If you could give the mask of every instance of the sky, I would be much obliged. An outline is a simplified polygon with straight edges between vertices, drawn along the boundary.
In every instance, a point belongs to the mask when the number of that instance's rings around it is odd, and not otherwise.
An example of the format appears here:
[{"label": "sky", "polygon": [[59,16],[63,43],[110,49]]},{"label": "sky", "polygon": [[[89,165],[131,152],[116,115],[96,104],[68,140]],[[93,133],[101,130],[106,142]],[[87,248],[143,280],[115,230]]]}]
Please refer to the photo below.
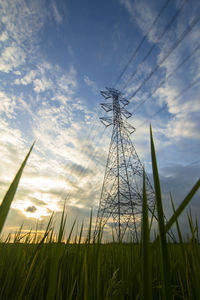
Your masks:
[{"label": "sky", "polygon": [[[104,115],[100,105],[103,101],[100,91],[108,87],[113,87],[123,92],[124,97],[130,100],[128,110],[133,114],[129,121],[136,129],[131,138],[141,161],[145,164],[148,175],[152,182],[149,137],[149,124],[152,124],[156,148],[165,212],[170,217],[171,210],[169,193],[172,193],[176,208],[199,178],[200,158],[199,154],[200,144],[200,23],[198,19],[200,15],[200,1],[144,0],[88,0],[84,1],[44,0],[0,0],[0,147],[1,156],[0,181],[0,195],[2,199],[34,139],[36,144],[25,169],[15,198],[4,228],[4,235],[16,231],[23,222],[24,231],[34,229],[38,219],[42,230],[54,210],[55,220],[58,224],[65,199],[68,213],[67,229],[77,217],[77,228],[83,222],[87,226],[91,209],[95,218],[98,207],[112,128],[105,128],[98,118]],[[200,193],[197,193],[189,206],[194,216],[200,217]],[[188,231],[187,211],[181,219],[182,228],[186,235]]]}]

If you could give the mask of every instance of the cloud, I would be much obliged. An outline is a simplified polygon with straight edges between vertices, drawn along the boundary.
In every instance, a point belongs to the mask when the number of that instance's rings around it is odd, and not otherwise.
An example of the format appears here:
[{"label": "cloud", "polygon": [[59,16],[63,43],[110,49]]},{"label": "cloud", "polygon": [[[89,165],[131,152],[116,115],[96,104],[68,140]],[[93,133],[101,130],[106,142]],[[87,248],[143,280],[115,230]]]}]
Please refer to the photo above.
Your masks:
[{"label": "cloud", "polygon": [[26,212],[28,212],[32,213],[36,211],[38,209],[34,206],[30,206],[26,208]]},{"label": "cloud", "polygon": [[167,127],[168,135],[172,137],[183,138],[200,139],[199,127],[200,111],[200,107],[198,103],[199,102],[196,102],[197,110],[193,110],[195,106],[194,100],[193,102],[194,103],[191,108],[187,110],[179,111],[171,120],[168,124]]},{"label": "cloud", "polygon": [[67,50],[71,57],[75,56],[74,55],[74,52],[72,47],[70,46],[72,45],[68,45],[67,48]]},{"label": "cloud", "polygon": [[[69,210],[84,208],[89,210],[97,201],[99,194],[98,192],[101,185],[99,179],[103,173],[95,172],[95,177],[92,171],[93,167],[97,161],[100,162],[103,155],[102,149],[97,150],[95,147],[96,139],[85,141],[88,133],[88,126],[92,126],[96,119],[87,108],[82,98],[72,100],[73,90],[76,86],[75,69],[70,69],[68,74],[65,73],[61,81],[61,87],[66,81],[69,85],[69,93],[63,91],[63,96],[66,95],[67,101],[62,101],[57,98],[57,90],[51,89],[55,98],[49,101],[45,94],[40,102],[32,101],[32,97],[26,97],[25,94],[21,95],[17,105],[18,112],[26,115],[26,125],[29,116],[31,118],[31,131],[38,139],[22,177],[19,188],[12,206],[12,209],[20,210],[25,219],[44,219],[51,214],[52,211],[60,211],[62,208],[62,204],[67,195],[70,195],[68,203]],[[24,157],[27,148],[21,134],[21,130],[14,130],[10,124],[3,122],[2,126],[5,137],[2,134],[0,139],[7,138],[1,146],[1,152],[5,159],[0,175],[4,183],[2,193],[5,192],[16,171]],[[32,73],[30,72],[22,76],[20,84],[28,85],[34,84],[34,80],[39,77],[39,73],[43,76],[47,74],[46,67],[44,67]],[[78,112],[83,120],[87,117],[87,123],[76,117]],[[27,207],[34,207],[38,209],[34,211],[27,210]],[[58,75],[61,71],[60,68],[54,78],[60,79]],[[19,141],[21,141],[20,151],[18,151],[19,147]],[[92,134],[99,134],[98,130]],[[16,158],[13,164],[13,157]]]},{"label": "cloud", "polygon": [[[199,82],[190,89],[190,85],[199,77],[200,63],[199,50],[193,55],[193,51],[197,43],[199,35],[199,25],[196,25],[194,29],[184,38],[180,44],[168,57],[157,71],[137,94],[133,101],[140,103],[141,98],[146,99],[153,86],[158,86],[160,82],[165,80],[170,74],[174,73],[156,92],[145,104],[141,106],[139,113],[144,115],[144,111],[149,116],[154,115],[152,108],[156,112],[159,108],[167,104],[165,111],[167,118],[160,119],[158,114],[158,118],[153,122],[160,127],[160,131],[166,137],[170,139],[171,143],[177,142],[182,138],[188,139],[190,138],[199,140],[199,132],[200,120],[199,116],[200,112],[199,97]],[[195,15],[195,11],[191,15],[186,8],[187,3],[177,20],[177,21],[156,45],[157,51],[155,55],[157,65],[160,62],[175,42],[183,33]],[[131,21],[141,29],[144,36],[156,16],[156,12],[153,9],[153,5],[145,1],[140,1],[120,0],[120,2],[127,10],[131,18]],[[152,64],[153,59],[148,59],[149,64],[139,65],[138,70],[134,79],[133,83],[128,85],[127,92],[127,96],[131,95],[140,85],[142,80],[154,69],[155,65]],[[160,29],[162,32],[168,22],[163,15],[161,20],[156,24],[147,39],[152,43],[157,43],[154,37],[158,37]],[[192,57],[188,60],[175,72],[177,66],[181,64],[188,55]],[[150,43],[149,48],[152,47]]]},{"label": "cloud", "polygon": [[66,166],[69,171],[71,175],[74,175],[80,178],[85,177],[89,175],[92,175],[93,173],[94,172],[90,169],[78,164],[70,162],[70,163],[66,165],[68,166]]},{"label": "cloud", "polygon": [[5,92],[1,91],[0,92],[0,104],[1,102],[0,109],[0,113],[1,115],[5,115],[8,119],[14,118],[16,114],[15,115],[16,100],[12,97],[8,96]]},{"label": "cloud", "polygon": [[[199,139],[199,130],[198,130],[200,123],[199,119],[200,112],[199,97],[198,97],[200,89],[199,82],[198,82],[190,88],[191,84],[194,82],[199,73],[200,57],[194,57],[189,63],[193,65],[192,69],[188,64],[179,72],[186,72],[185,79],[183,76],[181,79],[177,77],[172,78],[172,79],[164,84],[155,94],[161,106],[165,103],[167,103],[168,111],[172,117],[168,121],[166,125],[166,130],[165,135],[172,137],[192,138]],[[167,73],[170,67],[167,63],[166,65]],[[174,65],[176,66],[178,61],[174,61]]]},{"label": "cloud", "polygon": [[0,59],[0,70],[4,72],[9,72],[14,71],[25,63],[27,58],[31,61],[30,57],[38,57],[38,42],[39,34],[51,14],[52,14],[57,23],[62,23],[62,17],[58,9],[54,0],[51,1],[51,10],[47,9],[45,1],[37,0],[28,4],[25,0],[22,1],[18,0],[14,1],[10,0],[7,1],[1,1],[0,6],[0,12],[1,21],[3,25],[3,30],[0,36],[0,42],[4,42],[2,45],[2,49]]},{"label": "cloud", "polygon": [[12,0],[7,0],[9,1],[4,1],[0,3],[1,13],[1,20],[4,25],[5,31],[9,38],[13,39],[23,47],[23,43],[26,42],[30,47],[32,43],[35,45],[35,41],[34,40],[36,36],[40,30],[43,26],[47,17],[47,14],[44,5],[44,1],[37,0],[28,4],[26,1],[17,0],[13,2]]},{"label": "cloud", "polygon": [[69,96],[73,95],[77,87],[77,81],[76,76],[77,72],[72,65],[68,71],[68,72],[62,70],[58,65],[54,66],[44,61],[37,65],[36,66],[37,69],[33,69],[29,70],[24,74],[20,77],[16,78],[14,82],[17,85],[32,85],[33,91],[37,93],[41,93],[50,90],[53,92],[52,100],[56,100],[64,104],[69,98]]},{"label": "cloud", "polygon": [[59,88],[69,94],[73,94],[75,89],[77,88],[77,84],[76,75],[77,73],[74,67],[72,66],[67,74],[63,74],[61,77],[57,77],[57,83]]},{"label": "cloud", "polygon": [[53,0],[51,2],[51,4],[54,18],[57,23],[61,23],[63,19],[58,9],[55,1]]},{"label": "cloud", "polygon": [[0,38],[0,42],[5,42],[8,38],[8,36],[5,31],[1,33]]},{"label": "cloud", "polygon": [[0,144],[2,156],[5,158],[4,163],[3,165],[2,163],[2,171],[3,173],[3,168],[5,164],[10,164],[8,163],[12,161],[13,155],[15,155],[15,163],[18,163],[19,161],[23,156],[21,156],[22,154],[23,149],[24,151],[25,142],[22,136],[22,132],[18,129],[10,126],[10,124],[7,120],[0,119],[0,128],[1,132],[0,139]]},{"label": "cloud", "polygon": [[[37,75],[37,71],[35,70],[30,70],[30,71],[26,73],[26,75],[20,78],[18,78],[15,80],[15,84],[27,85],[32,83],[35,78]],[[21,75],[20,73],[19,75]]]},{"label": "cloud", "polygon": [[[175,206],[175,208],[179,208],[178,207],[190,191],[196,182],[200,179],[199,164],[193,165],[195,164],[186,165],[184,166],[179,164],[173,163],[166,167],[160,169],[160,176],[161,186],[163,197],[163,201],[165,209],[166,214],[169,218],[172,214],[172,210],[169,193],[173,194],[172,195]],[[188,206],[184,211],[182,215],[179,219],[180,225],[182,230],[184,234],[188,233],[188,223],[186,214],[190,211],[188,210],[192,208],[193,214],[195,213],[199,221],[200,217],[200,210],[198,205],[200,197],[200,190],[198,190]]]},{"label": "cloud", "polygon": [[[157,13],[155,11],[148,2],[144,1],[142,1],[120,0],[119,2],[123,5],[124,5],[128,12],[130,16],[132,22],[134,23],[136,22],[138,26],[141,30],[143,34],[144,35],[145,35],[152,24],[155,18]],[[157,36],[159,32],[159,27],[154,26],[150,32],[148,36],[148,40],[151,42],[155,42]]]},{"label": "cloud", "polygon": [[[3,84],[0,93],[1,106],[0,111],[1,116],[0,127],[2,133],[0,137],[0,148],[3,159],[0,172],[1,189],[0,194],[2,198],[13,179],[30,146],[29,141],[37,140],[22,176],[7,222],[7,230],[16,231],[16,226],[20,226],[23,221],[27,224],[25,228],[32,227],[36,219],[47,221],[53,210],[59,214],[62,209],[64,200],[69,196],[67,203],[69,213],[76,213],[83,218],[88,216],[91,207],[97,204],[102,178],[103,174],[101,165],[105,155],[104,151],[106,142],[104,139],[102,148],[96,149],[96,145],[101,135],[101,130],[94,126],[97,118],[87,107],[86,101],[76,94],[79,87],[77,78],[78,72],[72,65],[66,70],[59,66],[45,61],[38,51],[38,42],[39,34],[49,16],[49,12],[44,9],[44,1],[36,1],[28,6],[25,1],[1,3],[1,14],[5,29],[1,37],[3,44],[3,49],[0,61],[1,70],[10,74],[11,81]],[[54,1],[52,3],[53,17],[59,24],[62,17]],[[87,76],[86,80],[94,89],[94,84]],[[91,170],[99,163],[101,167],[96,169],[95,173]],[[9,93],[4,91],[9,89]]]},{"label": "cloud", "polygon": [[35,92],[40,93],[52,88],[52,82],[46,78],[44,77],[40,78],[42,79],[38,79],[38,78],[33,81],[33,86],[34,86],[33,88]]},{"label": "cloud", "polygon": [[21,49],[13,43],[12,44],[12,45],[5,48],[4,49],[2,52],[0,59],[0,71],[8,73],[8,72],[12,71],[21,65],[23,65],[25,61],[26,56],[23,50]]},{"label": "cloud", "polygon": [[89,78],[89,77],[85,75],[84,78],[84,82],[85,82],[87,86],[91,87],[92,90],[95,95],[97,92],[97,87],[95,83],[95,82],[90,79]]},{"label": "cloud", "polygon": [[51,99],[52,100],[53,100],[57,101],[63,105],[64,105],[68,102],[71,102],[72,101],[72,97],[69,95],[62,94],[60,91],[57,91]]}]

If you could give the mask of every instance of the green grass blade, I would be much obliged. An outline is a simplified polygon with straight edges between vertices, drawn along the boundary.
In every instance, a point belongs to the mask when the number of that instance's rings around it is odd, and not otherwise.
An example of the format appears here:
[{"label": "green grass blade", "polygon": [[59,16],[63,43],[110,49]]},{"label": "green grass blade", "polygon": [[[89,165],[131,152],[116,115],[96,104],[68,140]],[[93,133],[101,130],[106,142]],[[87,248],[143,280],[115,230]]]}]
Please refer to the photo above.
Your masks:
[{"label": "green grass blade", "polygon": [[43,245],[46,238],[49,233],[50,232],[46,232],[43,237],[41,241],[37,246],[33,254],[31,259],[30,260],[29,265],[28,272],[21,289],[19,297],[16,299],[21,300],[23,300],[26,293],[26,290],[28,286],[32,280],[31,278],[32,278],[34,273],[37,268],[37,266],[40,267],[37,262],[38,260],[39,255],[39,251],[42,245]]},{"label": "green grass blade", "polygon": [[168,232],[176,220],[181,214],[186,207],[188,205],[192,198],[200,187],[200,179],[199,179],[188,194],[182,202],[178,208],[170,219],[167,223],[165,227],[165,231]]},{"label": "green grass blade", "polygon": [[199,243],[199,232],[198,221],[197,216],[195,221],[197,232],[196,233],[197,243]]},{"label": "green grass blade", "polygon": [[194,222],[192,216],[191,209],[187,215],[188,217],[188,221],[191,233],[191,238],[190,240],[194,242],[196,239],[195,237],[196,233],[196,226],[194,226]]},{"label": "green grass blade", "polygon": [[58,241],[56,242],[61,243],[63,238],[66,224],[67,216],[66,212],[65,211],[65,205],[64,203],[63,212],[62,210],[62,215],[60,223],[58,238]]},{"label": "green grass blade", "polygon": [[26,295],[26,289],[28,285],[28,283],[29,283],[32,276],[37,263],[38,255],[39,257],[39,252],[36,252],[29,268],[28,273],[26,277],[18,298],[18,300],[23,300],[24,298],[25,293]]},{"label": "green grass blade", "polygon": [[169,300],[171,299],[170,278],[170,267],[168,253],[166,237],[165,230],[164,216],[162,204],[161,192],[159,176],[158,172],[156,156],[154,142],[153,140],[152,129],[150,125],[151,152],[153,174],[154,183],[155,195],[158,219],[159,231],[160,246],[161,254],[161,258],[162,280],[162,288],[163,300]]},{"label": "green grass blade", "polygon": [[10,207],[15,195],[23,170],[26,164],[32,150],[35,143],[36,142],[34,142],[25,158],[18,171],[8,190],[5,195],[1,204],[0,209],[0,234],[2,230],[8,214]]},{"label": "green grass blade", "polygon": [[155,216],[156,205],[154,205],[153,210],[151,215],[151,219],[149,227],[150,230],[150,232],[153,224],[153,220]]},{"label": "green grass blade", "polygon": [[68,237],[67,240],[66,244],[69,244],[70,242],[71,237],[76,221],[76,219],[75,219],[72,226]]},{"label": "green grass blade", "polygon": [[[178,219],[176,219],[176,225],[179,239],[180,247],[183,259],[184,263],[185,261],[185,253],[183,240],[180,228],[178,221]],[[175,208],[173,200],[171,193],[170,194],[171,203],[172,205],[173,213],[175,213]]]},{"label": "green grass blade", "polygon": [[77,284],[77,278],[75,278],[74,282],[71,288],[70,294],[68,298],[68,300],[74,299],[73,298],[73,296],[76,284]]},{"label": "green grass blade", "polygon": [[56,299],[56,295],[58,291],[59,277],[59,273],[61,260],[62,254],[62,246],[61,244],[57,242],[54,247],[51,248],[49,254],[48,253],[50,260],[50,265],[48,282],[48,286],[47,290],[46,299],[50,300],[54,300]]},{"label": "green grass blade", "polygon": [[[183,241],[181,232],[180,227],[178,221],[178,219],[176,219],[176,222],[175,220],[177,229],[179,240],[180,245],[183,245]],[[170,196],[171,204],[172,204],[173,214],[175,214],[175,208],[173,200],[171,193],[170,192]]]},{"label": "green grass blade", "polygon": [[90,217],[90,221],[87,235],[87,240],[86,240],[88,244],[90,244],[91,238],[92,223],[92,208],[91,210]]},{"label": "green grass blade", "polygon": [[149,236],[150,232],[149,232],[148,211],[147,201],[146,188],[145,176],[145,172],[143,169],[143,196],[142,217],[142,299],[145,300],[147,299],[150,300],[152,299],[152,283],[151,268],[152,270],[151,261],[151,256],[150,241]]},{"label": "green grass blade", "polygon": [[81,244],[81,240],[83,231],[83,221],[82,223],[79,235],[79,239],[78,244],[80,245]]}]

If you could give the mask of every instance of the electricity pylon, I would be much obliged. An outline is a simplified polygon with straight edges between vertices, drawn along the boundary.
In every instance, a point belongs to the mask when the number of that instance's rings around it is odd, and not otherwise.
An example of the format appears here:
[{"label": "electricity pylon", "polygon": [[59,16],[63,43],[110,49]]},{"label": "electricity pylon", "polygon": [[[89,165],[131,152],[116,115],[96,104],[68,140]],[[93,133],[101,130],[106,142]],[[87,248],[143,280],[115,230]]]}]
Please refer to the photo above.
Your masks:
[{"label": "electricity pylon", "polygon": [[[112,112],[112,116],[99,118],[106,127],[113,125],[112,134],[106,166],[100,201],[98,210],[95,230],[95,234],[97,234],[99,229],[104,227],[110,218],[112,224],[115,229],[118,241],[121,241],[126,231],[127,227],[133,231],[136,241],[138,241],[138,228],[140,224],[142,205],[143,167],[141,162],[131,141],[130,136],[136,129],[126,121],[132,114],[124,108],[129,104],[129,101],[123,98],[121,92],[112,88],[106,88],[106,91],[101,91],[101,95],[105,98],[105,102],[100,105],[107,113]],[[146,181],[146,190],[149,210],[153,214],[155,202],[155,197],[153,189],[147,176],[145,173]]]}]

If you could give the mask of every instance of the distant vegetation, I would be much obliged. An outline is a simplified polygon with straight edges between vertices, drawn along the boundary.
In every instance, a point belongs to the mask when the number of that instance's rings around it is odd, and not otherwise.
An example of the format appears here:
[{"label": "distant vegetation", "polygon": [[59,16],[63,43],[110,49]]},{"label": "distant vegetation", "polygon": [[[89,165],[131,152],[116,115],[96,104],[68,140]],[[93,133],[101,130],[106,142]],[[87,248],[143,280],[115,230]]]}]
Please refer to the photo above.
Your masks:
[{"label": "distant vegetation", "polygon": [[[15,234],[13,243],[11,243],[10,236],[0,242],[0,299],[16,300],[33,299],[49,300],[74,299],[81,300],[142,299],[146,300],[157,299],[169,300],[174,299],[200,299],[200,251],[198,229],[198,225],[189,214],[188,219],[191,235],[187,242],[183,241],[178,219],[189,202],[200,187],[200,179],[175,211],[172,196],[171,200],[174,214],[165,225],[161,193],[153,137],[151,131],[151,150],[157,213],[158,219],[159,235],[154,242],[150,242],[150,229],[145,184],[145,176],[143,176],[143,201],[141,231],[141,240],[139,244],[122,242],[105,244],[101,243],[103,229],[99,231],[99,235],[95,239],[91,228],[92,220],[91,216],[87,236],[82,244],[83,225],[79,233],[75,235],[74,242],[70,243],[75,221],[67,238],[63,243],[66,224],[66,213],[64,207],[61,219],[59,231],[55,238],[53,223],[53,214],[51,217],[45,231],[42,236],[39,232],[23,234],[21,229]],[[32,146],[3,200],[0,209],[0,232],[3,227],[23,171],[33,147]],[[172,225],[176,226],[179,239],[177,244],[170,243],[166,233],[171,229]]]}]

